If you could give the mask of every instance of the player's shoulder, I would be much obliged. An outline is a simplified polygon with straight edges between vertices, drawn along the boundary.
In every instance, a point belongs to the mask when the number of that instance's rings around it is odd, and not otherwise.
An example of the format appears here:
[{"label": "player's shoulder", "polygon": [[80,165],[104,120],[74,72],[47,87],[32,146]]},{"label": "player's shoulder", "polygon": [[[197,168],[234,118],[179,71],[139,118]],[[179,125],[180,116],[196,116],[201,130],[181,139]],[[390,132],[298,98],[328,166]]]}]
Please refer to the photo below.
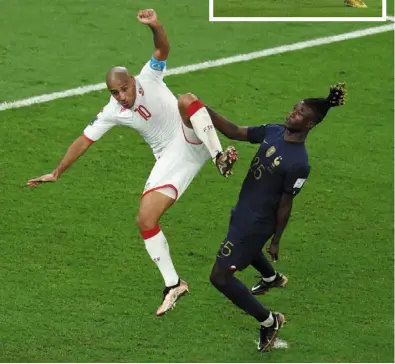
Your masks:
[{"label": "player's shoulder", "polygon": [[308,173],[310,172],[311,168],[311,166],[308,159],[308,155],[306,154],[302,154],[294,164],[293,163],[292,169],[297,170],[304,171]]},{"label": "player's shoulder", "polygon": [[280,133],[284,132],[285,128],[283,124],[274,123],[270,123],[265,125],[265,129],[266,133]]},{"label": "player's shoulder", "polygon": [[110,98],[108,102],[100,111],[98,115],[98,117],[105,119],[113,119],[121,109],[121,106],[112,95]]},{"label": "player's shoulder", "polygon": [[158,86],[163,87],[161,86],[166,86],[165,82],[162,79],[154,77],[148,76],[147,75],[143,73],[139,73],[139,74],[135,76],[135,79],[141,87],[146,89],[151,88],[158,89]]},{"label": "player's shoulder", "polygon": [[293,150],[293,152],[296,158],[297,158],[298,164],[305,166],[309,166],[309,158],[307,150],[305,145],[304,143],[299,145],[299,149],[298,147],[297,150]]},{"label": "player's shoulder", "polygon": [[117,113],[121,108],[121,104],[112,96],[111,95],[108,103],[107,106],[107,111],[110,113]]},{"label": "player's shoulder", "polygon": [[285,129],[285,128],[284,124],[276,123],[272,123],[267,125],[270,126],[271,129],[275,130],[279,130],[284,131]]},{"label": "player's shoulder", "polygon": [[137,81],[137,86],[142,86],[153,81],[152,79],[145,77],[146,76],[142,73],[140,73],[135,76],[136,83]]},{"label": "player's shoulder", "polygon": [[288,149],[287,150],[287,157],[289,161],[290,162],[289,167],[294,170],[297,169],[306,171],[310,171],[311,167],[309,162],[309,158],[308,153],[306,147],[304,143],[298,144],[300,143],[296,143],[292,145],[292,148]]},{"label": "player's shoulder", "polygon": [[282,132],[285,130],[284,125],[280,124],[272,123],[261,123],[263,124],[249,127],[252,129],[260,130],[265,132],[265,134],[269,133]]}]

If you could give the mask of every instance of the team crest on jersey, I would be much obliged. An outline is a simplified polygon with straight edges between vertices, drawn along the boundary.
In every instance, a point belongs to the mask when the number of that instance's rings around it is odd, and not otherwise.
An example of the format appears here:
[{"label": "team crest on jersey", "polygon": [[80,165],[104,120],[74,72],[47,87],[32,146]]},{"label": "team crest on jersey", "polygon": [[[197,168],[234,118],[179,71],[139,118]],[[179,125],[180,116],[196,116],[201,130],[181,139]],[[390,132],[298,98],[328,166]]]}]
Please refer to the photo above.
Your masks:
[{"label": "team crest on jersey", "polygon": [[276,148],[273,146],[271,146],[266,152],[266,157],[270,157],[271,156],[276,152]]}]

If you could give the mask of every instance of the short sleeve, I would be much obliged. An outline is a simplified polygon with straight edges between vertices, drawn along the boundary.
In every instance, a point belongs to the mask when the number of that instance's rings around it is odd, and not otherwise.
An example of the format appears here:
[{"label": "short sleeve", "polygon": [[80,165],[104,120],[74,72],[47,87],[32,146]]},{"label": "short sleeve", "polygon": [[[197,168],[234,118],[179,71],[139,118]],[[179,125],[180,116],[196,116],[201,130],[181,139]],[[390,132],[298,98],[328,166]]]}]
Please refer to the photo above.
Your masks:
[{"label": "short sleeve", "polygon": [[310,167],[307,163],[302,165],[294,166],[286,172],[284,184],[284,192],[289,194],[296,195],[300,192],[303,186],[309,175],[310,171]]},{"label": "short sleeve", "polygon": [[157,60],[152,56],[150,60],[145,64],[141,71],[139,75],[142,78],[159,81],[162,81],[163,79],[166,68],[166,61],[161,61]]},{"label": "short sleeve", "polygon": [[84,130],[83,134],[85,138],[93,142],[98,140],[109,130],[116,125],[115,117],[113,110],[114,106],[110,103],[105,106],[96,116],[89,124]]},{"label": "short sleeve", "polygon": [[247,138],[250,143],[257,144],[261,144],[265,138],[266,130],[266,125],[262,125],[260,126],[252,126],[248,127],[247,132]]}]

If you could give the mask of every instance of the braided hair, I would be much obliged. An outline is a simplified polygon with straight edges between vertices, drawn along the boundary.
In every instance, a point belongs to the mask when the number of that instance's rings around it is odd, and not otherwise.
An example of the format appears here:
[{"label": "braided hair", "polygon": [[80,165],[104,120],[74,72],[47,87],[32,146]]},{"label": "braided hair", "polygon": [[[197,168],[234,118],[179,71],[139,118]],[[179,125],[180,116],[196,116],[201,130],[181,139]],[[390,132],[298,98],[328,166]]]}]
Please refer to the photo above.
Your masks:
[{"label": "braided hair", "polygon": [[339,83],[333,86],[330,86],[330,90],[329,95],[325,98],[311,98],[305,99],[301,102],[308,106],[313,111],[315,124],[320,123],[325,117],[330,108],[333,107],[344,105],[345,103],[346,92],[344,83]]}]

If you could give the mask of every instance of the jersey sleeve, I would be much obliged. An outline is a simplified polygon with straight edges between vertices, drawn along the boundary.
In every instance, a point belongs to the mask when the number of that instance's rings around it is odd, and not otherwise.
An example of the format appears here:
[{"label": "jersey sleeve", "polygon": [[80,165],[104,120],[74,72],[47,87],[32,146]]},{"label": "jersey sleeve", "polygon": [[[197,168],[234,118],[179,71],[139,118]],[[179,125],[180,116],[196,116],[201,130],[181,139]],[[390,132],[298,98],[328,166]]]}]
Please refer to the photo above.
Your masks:
[{"label": "jersey sleeve", "polygon": [[84,137],[90,141],[94,142],[98,140],[109,130],[116,125],[114,114],[112,110],[114,106],[110,103],[104,107],[102,111],[98,114],[96,116],[86,127],[83,132]]},{"label": "jersey sleeve", "polygon": [[284,192],[296,196],[301,190],[310,173],[310,166],[307,164],[303,165],[295,166],[286,173],[284,184]]},{"label": "jersey sleeve", "polygon": [[157,60],[152,56],[150,60],[145,64],[141,71],[139,76],[142,78],[159,81],[162,81],[163,79],[166,68],[166,61],[163,61]]},{"label": "jersey sleeve", "polygon": [[248,127],[247,132],[247,137],[249,142],[255,144],[262,143],[265,137],[266,131],[266,124],[264,125],[256,126],[252,126]]}]

